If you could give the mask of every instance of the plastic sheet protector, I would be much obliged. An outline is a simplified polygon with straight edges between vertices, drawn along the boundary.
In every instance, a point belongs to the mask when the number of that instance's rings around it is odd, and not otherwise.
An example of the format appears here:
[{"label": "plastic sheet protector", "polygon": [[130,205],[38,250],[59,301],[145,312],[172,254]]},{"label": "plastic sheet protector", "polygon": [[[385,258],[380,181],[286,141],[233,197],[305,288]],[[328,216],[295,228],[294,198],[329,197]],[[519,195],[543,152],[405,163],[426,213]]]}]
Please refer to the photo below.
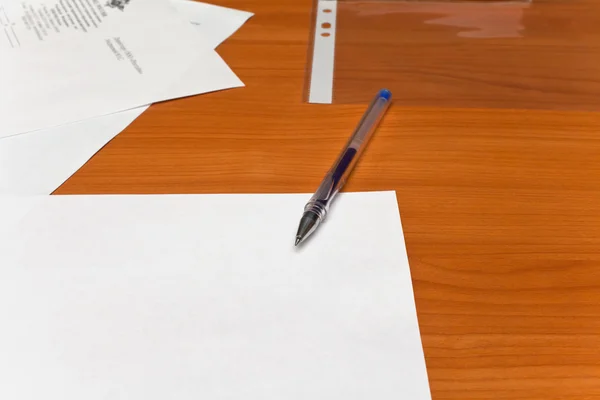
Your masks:
[{"label": "plastic sheet protector", "polygon": [[312,103],[366,103],[377,90],[388,87],[394,93],[396,104],[408,106],[578,110],[595,111],[600,109],[600,4],[591,0],[489,1],[444,1],[316,0],[314,4],[312,34],[307,65],[305,100]]}]

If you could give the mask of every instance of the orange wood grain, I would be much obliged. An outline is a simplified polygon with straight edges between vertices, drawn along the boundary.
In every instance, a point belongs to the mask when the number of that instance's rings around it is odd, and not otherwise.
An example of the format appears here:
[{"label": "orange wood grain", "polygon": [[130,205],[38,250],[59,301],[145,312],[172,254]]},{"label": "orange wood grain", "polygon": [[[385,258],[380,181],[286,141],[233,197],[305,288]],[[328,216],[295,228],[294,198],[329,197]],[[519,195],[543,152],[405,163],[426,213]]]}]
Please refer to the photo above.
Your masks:
[{"label": "orange wood grain", "polygon": [[[403,107],[395,104],[390,111],[348,183],[346,191],[396,189],[403,222],[433,400],[507,399],[568,400],[600,399],[600,114],[579,112]],[[221,4],[255,12],[256,16],[218,50],[248,87],[154,105],[55,192],[59,194],[115,193],[313,192],[363,112],[365,104],[321,106],[301,102],[311,10],[311,0],[223,0]]]},{"label": "orange wood grain", "polygon": [[600,35],[597,0],[537,0],[532,3],[526,2],[445,1],[441,2],[413,1],[340,1],[337,10],[337,20],[334,100],[342,103],[365,101],[383,85],[397,94],[397,103],[405,106],[550,109],[600,111]]}]

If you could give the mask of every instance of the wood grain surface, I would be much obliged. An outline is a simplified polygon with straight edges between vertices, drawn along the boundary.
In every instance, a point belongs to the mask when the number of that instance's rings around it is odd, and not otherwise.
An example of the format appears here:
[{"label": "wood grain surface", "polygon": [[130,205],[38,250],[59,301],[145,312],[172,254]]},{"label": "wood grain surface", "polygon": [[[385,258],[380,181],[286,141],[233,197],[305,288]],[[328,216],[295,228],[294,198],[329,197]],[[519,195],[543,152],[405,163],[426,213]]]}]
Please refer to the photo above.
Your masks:
[{"label": "wood grain surface", "polygon": [[[396,190],[402,216],[433,400],[509,399],[566,400],[600,399],[600,114],[583,112],[415,107],[393,105],[344,190]],[[121,193],[200,193],[313,192],[363,112],[365,104],[323,106],[303,103],[303,90],[311,14],[311,0],[221,0],[220,4],[256,12],[256,16],[218,50],[248,87],[154,105],[55,192],[59,194]],[[554,73],[551,64],[545,73]]]},{"label": "wood grain surface", "polygon": [[537,0],[532,3],[519,1],[490,2],[480,1],[452,1],[438,2],[416,1],[340,1],[337,10],[337,20],[334,100],[344,102],[365,101],[383,85],[398,94],[396,103],[403,106],[579,110],[600,111],[600,33],[597,0]]}]

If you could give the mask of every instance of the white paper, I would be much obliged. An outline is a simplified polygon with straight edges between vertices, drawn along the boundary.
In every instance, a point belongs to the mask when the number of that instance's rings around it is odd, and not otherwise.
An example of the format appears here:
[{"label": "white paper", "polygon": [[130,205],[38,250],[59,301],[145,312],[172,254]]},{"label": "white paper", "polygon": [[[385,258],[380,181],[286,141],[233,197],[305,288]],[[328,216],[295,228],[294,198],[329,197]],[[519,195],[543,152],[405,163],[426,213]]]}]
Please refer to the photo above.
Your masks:
[{"label": "white paper", "polygon": [[430,400],[409,270],[395,196],[393,192],[342,194],[320,231],[299,250],[292,245],[301,210],[310,195],[70,196],[47,196],[33,208],[6,240],[0,241],[0,370],[0,398],[15,400],[61,399],[194,400],[280,400],[333,399],[356,400]]},{"label": "white paper", "polygon": [[202,33],[206,41],[214,48],[218,47],[223,41],[237,31],[249,18],[253,16],[253,13],[200,2],[185,0],[172,0],[172,4],[179,13],[187,17]]},{"label": "white paper", "polygon": [[[91,29],[86,33],[59,33],[60,39],[49,39],[18,48],[0,48],[0,54],[3,61],[0,65],[0,87],[4,88],[0,101],[0,138],[22,133],[47,128],[145,105],[158,101],[195,94],[185,83],[192,76],[211,77],[207,83],[213,90],[229,85],[232,80],[240,81],[224,62],[191,26],[184,21],[167,0],[130,1],[123,11],[104,5],[103,8],[108,15],[96,29]],[[57,3],[85,3],[87,0],[29,0],[25,3],[38,10],[51,9]],[[19,20],[18,3],[11,0],[0,0],[6,12],[13,10],[11,20]]]},{"label": "white paper", "polygon": [[[29,195],[50,194],[57,188],[98,151],[146,110],[147,106],[105,116],[88,119],[74,123],[6,138],[0,140],[0,195],[14,194]],[[239,28],[253,13],[184,0],[174,0],[173,4],[195,27],[210,45],[216,47]],[[216,90],[243,85],[236,77],[227,82],[216,82],[230,85],[216,88],[212,84],[211,77],[203,75],[203,70],[201,66],[186,75],[187,82],[178,85],[180,97],[190,94],[204,93],[212,88]]]},{"label": "white paper", "polygon": [[50,194],[115,136],[128,126],[136,118],[145,111],[145,107],[126,111],[107,116],[89,119],[75,123],[6,138],[0,140],[0,195],[33,195]]},{"label": "white paper", "polygon": [[0,241],[4,240],[6,236],[10,234],[31,209],[35,207],[38,202],[42,202],[44,197],[40,196],[10,196],[0,195]]}]

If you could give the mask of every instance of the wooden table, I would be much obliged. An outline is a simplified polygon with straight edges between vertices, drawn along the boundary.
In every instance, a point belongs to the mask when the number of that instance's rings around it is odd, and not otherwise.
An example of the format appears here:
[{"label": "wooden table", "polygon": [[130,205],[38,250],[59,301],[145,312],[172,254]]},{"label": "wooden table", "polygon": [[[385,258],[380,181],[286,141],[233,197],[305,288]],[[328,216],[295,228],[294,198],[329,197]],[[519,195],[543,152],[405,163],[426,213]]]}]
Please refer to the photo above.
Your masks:
[{"label": "wooden table", "polygon": [[[417,108],[393,106],[346,187],[347,191],[372,190],[396,190],[401,210],[433,400],[506,399],[600,399],[600,114],[577,112],[523,111],[477,109]],[[256,12],[256,16],[218,50],[248,87],[154,105],[55,192],[59,194],[118,193],[312,192],[365,109],[363,105],[318,106],[303,103],[302,98],[311,12],[311,0],[223,0],[221,4]]]}]

